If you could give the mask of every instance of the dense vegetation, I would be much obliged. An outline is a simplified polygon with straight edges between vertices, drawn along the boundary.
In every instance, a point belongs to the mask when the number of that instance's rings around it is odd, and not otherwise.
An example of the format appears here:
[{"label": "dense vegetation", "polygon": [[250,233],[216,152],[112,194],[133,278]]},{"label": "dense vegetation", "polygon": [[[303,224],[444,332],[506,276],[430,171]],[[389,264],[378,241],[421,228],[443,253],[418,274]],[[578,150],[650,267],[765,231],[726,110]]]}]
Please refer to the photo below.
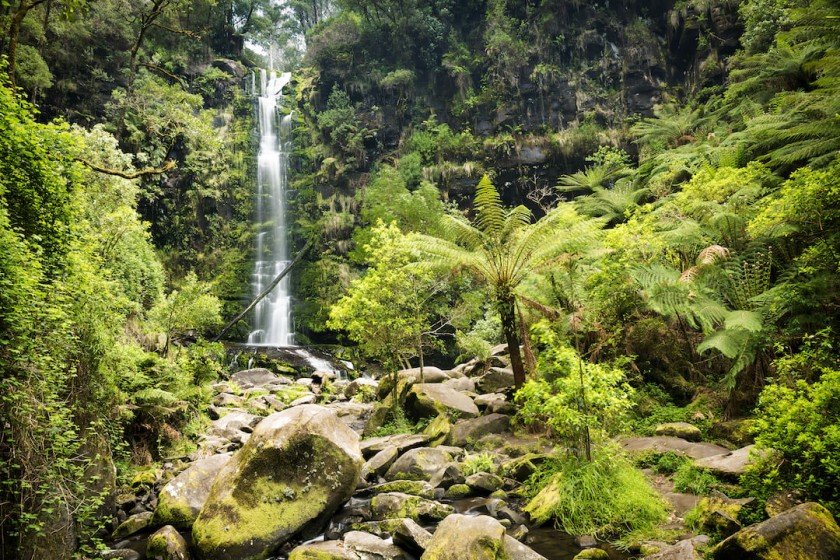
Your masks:
[{"label": "dense vegetation", "polygon": [[[840,313],[840,4],[835,0],[695,0],[610,3],[485,0],[287,2],[284,8],[269,0],[12,0],[0,4],[0,304],[0,555],[28,559],[90,554],[100,541],[117,488],[138,482],[163,459],[188,453],[207,418],[210,385],[225,372],[225,348],[205,340],[246,303],[254,237],[252,203],[255,165],[250,70],[273,61],[294,73],[285,109],[294,116],[293,238],[297,247],[313,246],[294,273],[297,340],[342,345],[338,352],[383,373],[407,366],[490,358],[492,346],[508,343],[516,382],[517,424],[569,449],[537,471],[527,484],[534,519],[556,519],[567,531],[606,534],[653,530],[663,516],[661,504],[637,483],[641,475],[608,440],[623,433],[650,434],[657,422],[692,421],[705,437],[767,449],[733,492],[768,500],[779,490],[794,490],[840,514]],[[676,457],[648,458],[653,469],[675,474],[680,488],[709,495],[722,484]],[[381,433],[417,428],[394,409]],[[611,508],[590,508],[604,487],[623,497]],[[245,338],[242,323],[230,338]]]}]

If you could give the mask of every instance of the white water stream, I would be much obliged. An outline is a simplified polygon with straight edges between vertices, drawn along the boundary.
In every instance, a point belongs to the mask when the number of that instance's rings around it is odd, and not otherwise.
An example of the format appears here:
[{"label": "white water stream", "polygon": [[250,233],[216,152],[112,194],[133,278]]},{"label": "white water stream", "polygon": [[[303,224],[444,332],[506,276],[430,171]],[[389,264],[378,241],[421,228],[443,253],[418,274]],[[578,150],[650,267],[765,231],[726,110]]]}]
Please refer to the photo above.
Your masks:
[{"label": "white water stream", "polygon": [[[290,82],[291,73],[278,74],[261,70],[260,77],[260,95],[258,99],[258,120],[260,139],[257,181],[257,222],[259,229],[256,242],[256,255],[251,285],[253,294],[258,295],[289,264],[288,245],[288,232],[286,216],[289,158],[291,147],[291,116],[287,115],[278,118],[277,110],[278,98],[282,98],[282,88]],[[249,334],[248,343],[276,346],[290,346],[294,344],[291,310],[290,275],[288,275],[255,307],[254,330]]]}]

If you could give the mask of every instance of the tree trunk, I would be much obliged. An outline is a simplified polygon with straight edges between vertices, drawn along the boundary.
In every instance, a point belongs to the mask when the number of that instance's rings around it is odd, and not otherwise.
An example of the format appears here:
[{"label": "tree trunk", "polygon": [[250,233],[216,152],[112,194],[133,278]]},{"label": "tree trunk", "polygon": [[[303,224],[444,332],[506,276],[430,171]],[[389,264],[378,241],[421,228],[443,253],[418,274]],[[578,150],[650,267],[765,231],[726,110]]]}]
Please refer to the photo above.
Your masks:
[{"label": "tree trunk", "polygon": [[520,350],[520,343],[517,329],[515,309],[515,300],[511,294],[499,299],[499,310],[503,333],[508,346],[514,377],[515,388],[519,389],[525,384],[525,372]]}]

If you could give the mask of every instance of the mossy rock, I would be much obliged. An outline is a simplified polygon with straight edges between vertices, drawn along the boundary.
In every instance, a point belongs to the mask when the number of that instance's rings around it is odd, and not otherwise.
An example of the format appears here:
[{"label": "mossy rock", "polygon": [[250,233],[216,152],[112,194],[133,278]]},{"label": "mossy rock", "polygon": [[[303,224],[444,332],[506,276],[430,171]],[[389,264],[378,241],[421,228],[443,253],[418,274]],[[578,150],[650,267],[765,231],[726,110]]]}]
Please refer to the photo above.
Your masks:
[{"label": "mossy rock", "polygon": [[427,482],[423,481],[407,480],[396,480],[370,487],[368,491],[375,495],[390,492],[397,492],[422,497],[428,499],[434,498],[434,487]]},{"label": "mossy rock", "polygon": [[319,532],[334,513],[352,494],[359,479],[362,463],[358,435],[340,421],[333,411],[317,405],[302,405],[269,416],[258,425],[246,444],[233,457],[217,476],[207,500],[193,527],[194,546],[204,560],[220,560],[230,558],[241,560],[261,560],[293,537],[312,538]]},{"label": "mossy rock", "polygon": [[187,544],[185,540],[173,526],[167,525],[155,532],[149,539],[147,544],[146,555],[147,560],[190,560],[190,557]]},{"label": "mossy rock", "polygon": [[112,536],[115,540],[124,538],[137,533],[145,529],[151,525],[153,514],[152,512],[143,512],[129,517],[118,526],[114,531]]},{"label": "mossy rock", "polygon": [[440,414],[432,420],[423,432],[430,437],[429,446],[434,447],[444,443],[449,435],[452,428],[451,422],[446,414]]},{"label": "mossy rock", "polygon": [[582,551],[575,556],[573,560],[609,560],[609,554],[602,549],[598,548],[591,548]]},{"label": "mossy rock", "polygon": [[444,495],[445,498],[452,499],[458,499],[468,497],[474,494],[473,490],[466,484],[454,484],[447,489]]},{"label": "mossy rock", "polygon": [[505,528],[496,520],[488,516],[472,516],[453,514],[442,521],[433,535],[421,560],[512,560],[505,547]]},{"label": "mossy rock", "polygon": [[230,454],[218,454],[198,461],[191,465],[166,484],[158,495],[158,502],[153,522],[156,526],[169,525],[182,528],[188,528],[192,526],[208,496],[215,478],[230,459]]},{"label": "mossy rock", "polygon": [[726,539],[713,549],[713,559],[718,560],[830,560],[840,558],[840,529],[829,511],[819,504],[811,502],[796,506],[770,519],[743,529]]},{"label": "mossy rock", "polygon": [[701,441],[702,435],[700,429],[693,425],[685,422],[674,422],[657,425],[655,428],[655,434],[658,436],[667,436],[676,437],[693,442]]},{"label": "mossy rock", "polygon": [[288,557],[288,560],[358,560],[359,556],[353,551],[344,547],[344,544],[340,541],[326,541],[317,543],[302,545],[295,548]]},{"label": "mossy rock", "polygon": [[371,513],[376,520],[405,518],[409,518],[415,521],[435,521],[443,519],[455,510],[450,506],[416,496],[395,492],[375,495],[370,503]]}]

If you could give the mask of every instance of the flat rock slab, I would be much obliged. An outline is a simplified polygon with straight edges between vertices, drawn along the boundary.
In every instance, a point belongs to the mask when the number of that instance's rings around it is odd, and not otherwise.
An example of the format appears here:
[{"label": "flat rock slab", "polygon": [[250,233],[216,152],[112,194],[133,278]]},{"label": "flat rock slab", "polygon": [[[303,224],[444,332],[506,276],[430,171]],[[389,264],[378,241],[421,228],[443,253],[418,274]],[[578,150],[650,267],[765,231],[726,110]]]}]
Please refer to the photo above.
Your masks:
[{"label": "flat rock slab", "polygon": [[429,436],[422,434],[396,434],[396,435],[377,437],[363,440],[360,444],[362,454],[366,457],[370,457],[390,446],[396,447],[400,453],[407,451],[407,450],[422,446],[429,441]]},{"label": "flat rock slab", "polygon": [[730,451],[717,455],[709,456],[697,459],[694,464],[698,467],[709,470],[718,475],[729,477],[738,477],[744,473],[751,462],[750,455],[755,446],[751,445],[729,452]]},{"label": "flat rock slab", "polygon": [[668,492],[663,494],[663,496],[672,506],[676,515],[680,517],[683,517],[685,513],[694,508],[700,502],[700,496],[689,494],[673,492]]},{"label": "flat rock slab", "polygon": [[626,438],[621,441],[621,445],[625,451],[632,453],[651,451],[660,453],[673,452],[687,456],[694,459],[699,459],[712,456],[726,454],[731,452],[724,447],[715,444],[690,442],[686,440],[679,438],[667,436],[654,436],[650,437],[636,437]]},{"label": "flat rock slab", "polygon": [[275,374],[267,369],[261,368],[256,368],[245,370],[234,373],[231,377],[231,381],[240,387],[244,389],[259,387],[264,387],[268,385],[281,384],[286,384],[290,381],[284,378],[280,378]]}]

